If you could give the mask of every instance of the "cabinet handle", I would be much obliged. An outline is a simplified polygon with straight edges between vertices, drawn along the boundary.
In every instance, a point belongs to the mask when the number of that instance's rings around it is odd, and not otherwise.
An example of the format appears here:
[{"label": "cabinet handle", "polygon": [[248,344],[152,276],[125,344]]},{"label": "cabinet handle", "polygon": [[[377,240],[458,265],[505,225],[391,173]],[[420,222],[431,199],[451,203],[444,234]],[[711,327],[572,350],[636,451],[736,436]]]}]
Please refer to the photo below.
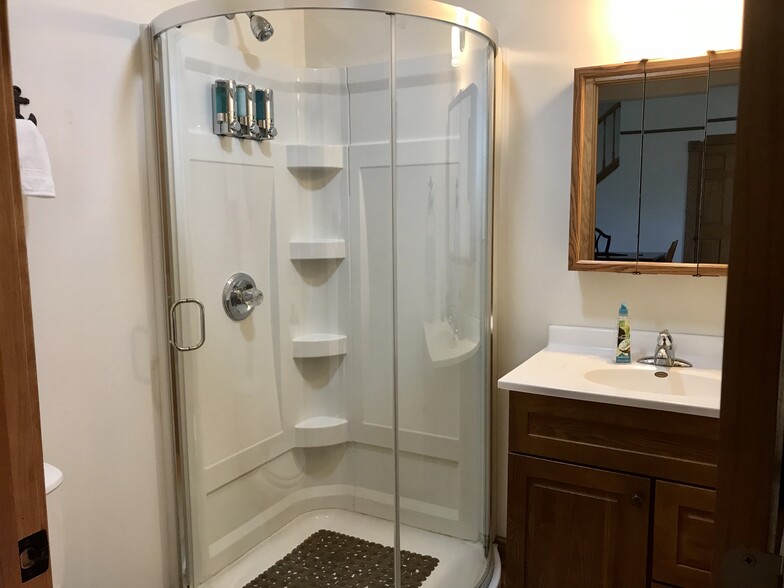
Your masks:
[{"label": "cabinet handle", "polygon": [[631,499],[631,504],[636,507],[642,507],[644,503],[644,501],[643,497],[639,494],[634,494]]}]

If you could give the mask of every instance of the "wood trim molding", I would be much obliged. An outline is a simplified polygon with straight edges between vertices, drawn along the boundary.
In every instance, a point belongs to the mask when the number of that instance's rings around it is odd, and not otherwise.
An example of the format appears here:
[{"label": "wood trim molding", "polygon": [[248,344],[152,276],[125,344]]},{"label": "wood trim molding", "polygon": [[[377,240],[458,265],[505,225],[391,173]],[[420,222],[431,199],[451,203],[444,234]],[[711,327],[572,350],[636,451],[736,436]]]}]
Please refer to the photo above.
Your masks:
[{"label": "wood trim molding", "polygon": [[[574,262],[569,269],[583,271],[591,271],[625,273],[654,274],[667,274],[696,276],[696,264],[680,263],[641,262],[637,264],[633,262],[614,262],[585,259]],[[699,275],[705,277],[727,276],[727,266],[723,264],[700,264]]]},{"label": "wood trim molding", "polygon": [[[0,584],[9,588],[21,586],[18,540],[47,527],[42,450],[29,283],[13,102],[7,7],[7,0],[0,0],[0,281],[0,333],[0,419],[0,462],[4,463],[0,470],[0,511],[3,524],[0,530]],[[52,588],[51,571],[25,582],[25,588]],[[5,563],[12,552],[14,564]]]},{"label": "wood trim molding", "polygon": [[[596,118],[599,89],[603,84],[639,81],[645,71],[650,79],[674,79],[706,70],[708,63],[708,55],[696,57],[666,60],[651,60],[646,63],[644,71],[642,62],[636,62],[579,68],[575,69],[572,145],[572,162],[570,192],[570,211],[568,265],[568,270],[626,273],[696,275],[697,265],[688,263],[594,261],[594,245],[596,173],[595,151],[597,143],[596,126],[585,122]],[[740,64],[740,51],[723,51],[712,56],[710,64],[713,71],[737,68]],[[723,264],[699,264],[699,276],[727,276],[727,266]]]},{"label": "wood trim molding", "polygon": [[[784,235],[781,224],[784,217],[784,200],[781,196],[784,183],[784,128],[784,51],[780,42],[784,35],[784,3],[780,0],[746,0],[744,8],[743,41],[737,135],[737,157],[734,181],[732,229],[725,326],[721,407],[719,474],[717,502],[717,546],[714,563],[715,572],[724,553],[730,548],[741,547],[775,552],[780,535],[776,523],[781,467],[781,428],[782,327],[784,319]],[[714,573],[717,586],[719,573]]]}]

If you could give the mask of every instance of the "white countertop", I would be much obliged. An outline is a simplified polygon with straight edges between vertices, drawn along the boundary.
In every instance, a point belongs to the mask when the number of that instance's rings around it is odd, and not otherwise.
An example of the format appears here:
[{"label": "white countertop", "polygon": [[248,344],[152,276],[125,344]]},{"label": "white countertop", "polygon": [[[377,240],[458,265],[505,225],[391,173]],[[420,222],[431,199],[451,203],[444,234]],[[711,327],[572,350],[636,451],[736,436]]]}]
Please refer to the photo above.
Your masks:
[{"label": "white countertop", "polygon": [[[718,419],[720,410],[722,337],[672,333],[675,355],[694,364],[693,368],[663,368],[637,363],[637,359],[653,353],[657,332],[649,331],[632,331],[632,364],[614,364],[615,329],[552,326],[548,346],[499,380],[499,387],[503,389],[566,398],[713,417]],[[667,373],[666,378],[654,376],[656,371]]]}]

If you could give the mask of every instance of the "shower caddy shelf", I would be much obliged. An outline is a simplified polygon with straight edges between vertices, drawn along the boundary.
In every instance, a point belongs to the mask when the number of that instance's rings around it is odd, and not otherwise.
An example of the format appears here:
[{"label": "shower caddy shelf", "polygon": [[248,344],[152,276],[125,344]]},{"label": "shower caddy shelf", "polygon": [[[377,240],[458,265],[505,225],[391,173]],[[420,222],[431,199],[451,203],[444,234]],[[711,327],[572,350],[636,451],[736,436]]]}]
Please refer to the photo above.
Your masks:
[{"label": "shower caddy shelf", "polygon": [[286,146],[286,164],[289,169],[311,169],[340,170],[344,168],[346,146],[342,145],[317,145],[291,144]]},{"label": "shower caddy shelf", "polygon": [[311,240],[294,240],[290,241],[290,258],[293,260],[310,260],[345,259],[345,240],[341,239],[313,239]]},{"label": "shower caddy shelf", "polygon": [[[317,170],[328,172],[344,170],[346,146],[337,144],[318,145],[298,144],[288,144],[286,148],[286,167],[295,174],[297,170]],[[292,338],[292,357],[302,359],[341,356],[347,354],[347,339],[345,335],[329,333],[313,333]],[[293,240],[289,242],[291,260],[343,260],[346,255],[345,239],[337,238]],[[315,417],[301,423],[304,432],[298,432],[300,425],[295,426],[295,435],[305,435],[308,439],[315,434],[312,430],[320,430],[325,427],[329,430],[347,426],[345,421],[337,422],[329,421],[330,417]],[[328,445],[342,442],[323,443],[319,441],[297,446],[317,446]]]},{"label": "shower caddy shelf", "polygon": [[314,447],[322,447],[340,444],[348,441],[348,423],[346,419],[336,417],[324,416],[316,416],[301,421],[294,426],[294,442],[295,446],[303,448]]},{"label": "shower caddy shelf", "polygon": [[312,334],[297,336],[292,339],[293,357],[298,358],[309,358],[328,357],[344,355],[347,353],[347,339],[346,335],[325,333],[316,333]]}]

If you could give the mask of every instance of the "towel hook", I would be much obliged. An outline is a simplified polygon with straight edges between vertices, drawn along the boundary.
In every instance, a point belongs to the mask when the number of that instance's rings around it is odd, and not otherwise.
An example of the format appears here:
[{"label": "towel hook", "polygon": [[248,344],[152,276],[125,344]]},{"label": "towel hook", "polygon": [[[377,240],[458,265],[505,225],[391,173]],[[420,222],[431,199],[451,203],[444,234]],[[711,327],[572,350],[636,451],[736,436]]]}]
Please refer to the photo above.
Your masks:
[{"label": "towel hook", "polygon": [[[27,98],[22,96],[22,91],[20,87],[13,85],[14,104],[15,118],[18,119],[24,119],[24,117],[21,113],[20,108],[21,105],[29,105],[31,101]],[[37,126],[37,119],[34,114],[31,113],[28,118],[32,122]]]}]

